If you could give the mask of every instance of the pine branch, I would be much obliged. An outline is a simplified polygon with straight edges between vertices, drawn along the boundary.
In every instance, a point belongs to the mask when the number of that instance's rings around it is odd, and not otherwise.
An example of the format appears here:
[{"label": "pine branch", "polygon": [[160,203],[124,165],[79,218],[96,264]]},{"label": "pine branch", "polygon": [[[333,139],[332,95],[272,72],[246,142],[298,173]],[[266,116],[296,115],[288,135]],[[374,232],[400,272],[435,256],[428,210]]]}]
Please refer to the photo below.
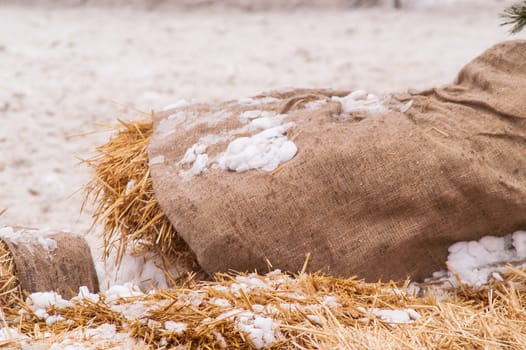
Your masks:
[{"label": "pine branch", "polygon": [[509,25],[513,25],[509,32],[512,34],[516,34],[522,30],[526,25],[526,1],[523,1],[522,4],[520,3],[515,4],[505,9],[503,14],[500,16],[506,20],[501,24],[502,26]]}]

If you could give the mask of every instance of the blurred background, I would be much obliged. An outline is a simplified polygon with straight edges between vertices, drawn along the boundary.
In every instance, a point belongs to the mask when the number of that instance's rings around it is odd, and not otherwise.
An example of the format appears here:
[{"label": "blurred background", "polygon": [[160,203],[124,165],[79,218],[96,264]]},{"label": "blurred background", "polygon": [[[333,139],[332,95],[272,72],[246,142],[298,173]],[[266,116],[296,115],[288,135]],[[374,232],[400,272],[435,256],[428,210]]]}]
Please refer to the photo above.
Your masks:
[{"label": "blurred background", "polygon": [[0,0],[0,210],[9,209],[0,219],[3,224],[71,230],[82,234],[90,225],[90,209],[79,215],[83,194],[78,191],[91,175],[90,169],[78,161],[92,155],[96,146],[108,140],[109,133],[88,134],[119,118],[127,120],[147,118],[146,113],[183,99],[209,101],[247,97],[264,91],[286,87],[330,87],[340,89],[363,89],[378,94],[431,87],[451,82],[461,67],[490,46],[504,40],[526,38],[525,34],[510,36],[507,28],[501,27],[499,15],[513,1],[479,0],[229,0],[88,0],[12,1]]}]

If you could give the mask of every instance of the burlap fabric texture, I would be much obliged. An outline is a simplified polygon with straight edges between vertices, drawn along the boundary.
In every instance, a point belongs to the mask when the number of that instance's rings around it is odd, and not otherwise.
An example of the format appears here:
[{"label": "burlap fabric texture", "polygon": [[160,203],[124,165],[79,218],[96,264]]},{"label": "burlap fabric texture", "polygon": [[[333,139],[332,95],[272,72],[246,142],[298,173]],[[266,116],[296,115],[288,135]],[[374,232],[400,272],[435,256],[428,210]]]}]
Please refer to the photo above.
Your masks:
[{"label": "burlap fabric texture", "polygon": [[[445,267],[449,245],[457,241],[477,239],[485,235],[503,235],[526,227],[526,41],[511,41],[494,46],[464,67],[453,84],[444,87],[384,97],[383,103],[388,110],[380,113],[357,112],[345,113],[341,103],[332,97],[348,95],[348,91],[312,90],[302,89],[264,94],[249,100],[231,101],[214,105],[196,103],[157,113],[155,117],[155,131],[148,151],[151,162],[151,174],[158,201],[177,231],[196,254],[199,264],[209,273],[230,270],[267,270],[269,262],[276,268],[292,271],[300,269],[307,253],[312,253],[309,270],[319,270],[342,276],[358,275],[369,280],[383,279],[422,278]],[[253,170],[239,173],[210,167],[197,176],[183,178],[178,174],[190,167],[180,162],[191,145],[208,140],[207,154],[213,161],[236,137],[252,135],[256,132],[235,133],[244,128],[240,116],[251,109],[286,114],[285,122],[293,122],[294,126],[287,131],[287,137],[296,144],[298,151],[294,158],[272,172]]]},{"label": "burlap fabric texture", "polygon": [[16,236],[10,237],[0,236],[0,241],[7,247],[15,266],[14,275],[21,291],[32,293],[55,291],[68,299],[78,294],[80,286],[86,286],[92,292],[99,292],[99,286],[97,276],[89,247],[83,237],[69,233],[57,232],[38,233],[36,229],[14,228]]}]

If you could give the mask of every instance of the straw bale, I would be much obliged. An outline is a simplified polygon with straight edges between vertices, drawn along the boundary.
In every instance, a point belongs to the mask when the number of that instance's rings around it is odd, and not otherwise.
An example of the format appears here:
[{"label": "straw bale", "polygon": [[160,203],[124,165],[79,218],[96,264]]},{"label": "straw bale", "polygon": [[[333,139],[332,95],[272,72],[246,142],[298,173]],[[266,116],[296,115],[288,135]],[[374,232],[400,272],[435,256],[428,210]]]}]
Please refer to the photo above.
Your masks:
[{"label": "straw bale", "polygon": [[83,207],[91,200],[95,203],[93,229],[100,222],[103,226],[101,234],[104,250],[104,258],[108,257],[112,251],[116,251],[116,264],[119,265],[128,250],[140,255],[142,251],[151,251],[162,256],[167,271],[174,266],[180,267],[182,271],[200,271],[194,255],[186,243],[178,234],[159,206],[155,196],[150,176],[149,163],[146,149],[153,131],[153,121],[148,119],[128,122],[120,121],[119,125],[113,126],[115,134],[107,143],[98,147],[95,156],[84,161],[96,171],[90,182],[85,186],[86,196]]},{"label": "straw bale", "polygon": [[68,298],[74,295],[80,286],[86,286],[93,292],[98,292],[98,282],[89,247],[84,239],[80,236],[59,232],[48,232],[19,228],[3,228],[11,233],[0,235],[0,298],[2,306],[9,307],[16,302],[22,291],[33,292],[56,291]]}]

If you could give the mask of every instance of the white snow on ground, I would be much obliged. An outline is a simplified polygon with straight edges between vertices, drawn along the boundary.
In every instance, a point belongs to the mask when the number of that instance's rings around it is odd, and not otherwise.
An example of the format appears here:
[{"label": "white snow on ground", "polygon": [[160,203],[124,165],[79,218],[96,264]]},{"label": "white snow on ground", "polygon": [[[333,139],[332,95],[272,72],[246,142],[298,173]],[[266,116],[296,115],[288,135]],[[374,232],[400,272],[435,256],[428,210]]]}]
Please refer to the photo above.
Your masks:
[{"label": "white snow on ground", "polygon": [[[478,1],[473,8],[459,10],[457,4],[465,1],[437,1],[432,11],[415,6],[399,11],[391,9],[344,9],[255,12],[248,13],[218,9],[194,11],[134,8],[120,7],[111,9],[96,5],[55,7],[40,2],[32,6],[1,2],[0,9],[0,166],[0,209],[9,208],[0,219],[1,224],[43,228],[51,227],[84,234],[90,225],[90,208],[79,216],[82,197],[77,191],[91,177],[91,171],[78,163],[77,156],[87,157],[98,145],[107,141],[109,133],[81,137],[74,135],[101,128],[98,124],[113,123],[117,117],[128,119],[145,118],[143,114],[182,99],[209,101],[238,98],[285,86],[346,89],[362,88],[376,95],[408,88],[425,88],[450,82],[462,66],[491,45],[509,38],[497,15],[510,1]],[[448,265],[464,280],[474,284],[487,282],[488,266],[504,259],[520,259],[526,255],[523,232],[504,239],[491,238],[453,246]],[[145,291],[151,285],[163,286],[160,270],[143,260],[130,257],[125,267],[117,272],[102,265],[100,241],[92,234],[88,240],[95,258],[102,288],[131,281]],[[87,342],[82,329],[52,346],[60,349],[131,348],[136,345],[135,341],[107,327],[101,327]],[[22,337],[16,330],[1,328],[0,341]],[[175,125],[183,122],[179,115],[170,120]],[[241,288],[253,288],[258,282],[252,285],[240,283]],[[259,329],[270,329],[264,320]],[[242,99],[242,103],[249,105],[254,100]],[[151,163],[162,162],[163,158],[153,158]],[[514,37],[526,39],[526,32]],[[413,2],[428,5],[434,1]],[[264,334],[255,340],[265,342]],[[189,102],[178,102],[176,108]]]}]

